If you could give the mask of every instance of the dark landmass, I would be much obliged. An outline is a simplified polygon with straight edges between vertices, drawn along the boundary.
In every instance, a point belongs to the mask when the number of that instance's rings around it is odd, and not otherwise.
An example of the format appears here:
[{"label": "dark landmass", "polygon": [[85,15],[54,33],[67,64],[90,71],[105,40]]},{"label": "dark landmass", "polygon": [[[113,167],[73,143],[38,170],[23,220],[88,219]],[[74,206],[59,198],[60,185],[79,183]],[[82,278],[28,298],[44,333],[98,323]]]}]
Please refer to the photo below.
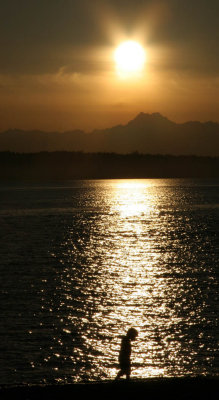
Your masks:
[{"label": "dark landmass", "polygon": [[125,154],[135,151],[147,154],[161,154],[211,156],[219,156],[219,123],[213,122],[209,122],[203,123],[195,121],[178,124],[169,120],[158,113],[149,114],[141,113],[136,117],[125,125],[121,125],[106,129],[100,130],[95,130],[90,133],[86,133],[80,130],[76,130],[62,133],[58,132],[28,131],[13,129],[0,133],[0,151],[9,151],[27,153],[46,151],[73,151],[96,152],[113,152]]},{"label": "dark landmass", "polygon": [[45,152],[28,154],[24,154],[8,152],[0,152],[0,181],[17,181],[21,180],[30,181],[66,180],[81,179],[105,179],[122,178],[127,179],[136,178],[219,178],[219,157],[176,156],[166,155],[151,155],[135,153],[128,154],[102,153],[62,152]]},{"label": "dark landmass", "polygon": [[157,378],[141,380],[134,380],[129,382],[123,381],[116,382],[112,381],[93,383],[88,383],[61,385],[30,386],[10,387],[0,389],[0,398],[3,400],[15,399],[30,400],[43,400],[74,399],[77,395],[80,398],[99,398],[114,398],[127,399],[131,398],[148,399],[170,399],[179,400],[184,399],[188,400],[199,399],[214,400],[218,398],[219,391],[218,378],[198,378]]}]

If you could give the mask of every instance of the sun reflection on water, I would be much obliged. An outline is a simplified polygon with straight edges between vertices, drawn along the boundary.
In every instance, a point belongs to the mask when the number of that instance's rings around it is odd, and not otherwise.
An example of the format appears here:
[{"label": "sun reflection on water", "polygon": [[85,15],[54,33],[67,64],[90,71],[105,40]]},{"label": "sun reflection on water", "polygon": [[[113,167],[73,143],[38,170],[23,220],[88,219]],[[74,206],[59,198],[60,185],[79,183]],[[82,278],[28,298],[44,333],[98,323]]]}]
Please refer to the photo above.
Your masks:
[{"label": "sun reflection on water", "polygon": [[[62,332],[69,337],[68,341],[74,346],[70,359],[75,365],[75,380],[116,378],[118,354],[121,338],[132,325],[140,332],[138,338],[133,345],[133,377],[178,376],[196,372],[200,355],[200,346],[195,342],[203,317],[204,304],[198,294],[199,289],[193,276],[189,275],[191,259],[191,253],[187,251],[187,259],[182,259],[181,254],[185,246],[189,246],[191,238],[186,230],[183,236],[180,232],[184,229],[184,219],[171,211],[175,208],[176,196],[173,189],[155,185],[153,181],[126,181],[109,182],[102,193],[98,189],[91,193],[93,210],[87,209],[82,216],[77,216],[76,221],[66,233],[62,248],[63,269],[60,277],[62,298],[60,305],[60,314],[62,321]],[[108,206],[102,214],[98,211],[100,207]],[[80,233],[77,238],[75,232],[80,228]],[[79,372],[76,365],[80,365]],[[178,201],[180,207],[180,195]]]},{"label": "sun reflection on water", "polygon": [[145,191],[146,187],[150,187],[149,183],[145,184],[141,181],[137,180],[127,180],[122,182],[120,180],[115,186],[111,194],[115,196],[115,207],[120,216],[124,218],[141,215],[148,214],[151,210],[152,205],[149,200],[145,203]]},{"label": "sun reflection on water", "polygon": [[218,270],[218,209],[215,205],[219,204],[218,181],[202,180],[99,180],[67,182],[63,184],[35,186],[24,185],[21,190],[12,184],[1,192],[4,200],[0,205],[1,231],[4,240],[0,242],[1,252],[1,285],[0,298],[4,313],[4,324],[0,325],[1,342],[3,350],[0,361],[1,383],[7,385],[71,383],[77,381],[90,381],[114,378],[118,371],[118,356],[122,337],[132,325],[140,332],[132,347],[132,374],[134,378],[207,375],[218,377]]}]

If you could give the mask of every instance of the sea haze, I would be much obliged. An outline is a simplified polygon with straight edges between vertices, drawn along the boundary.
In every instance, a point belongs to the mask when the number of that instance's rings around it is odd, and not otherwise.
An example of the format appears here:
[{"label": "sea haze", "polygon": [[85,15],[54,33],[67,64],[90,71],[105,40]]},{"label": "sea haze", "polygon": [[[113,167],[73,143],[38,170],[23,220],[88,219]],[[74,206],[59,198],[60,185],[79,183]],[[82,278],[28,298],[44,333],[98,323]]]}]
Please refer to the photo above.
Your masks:
[{"label": "sea haze", "polygon": [[73,382],[86,380],[113,379],[117,373],[118,359],[121,337],[133,325],[140,333],[133,345],[132,356],[132,376],[136,378],[186,376],[216,376],[218,372],[217,355],[217,327],[219,242],[218,234],[219,212],[219,180],[159,179],[147,180],[125,180],[73,181],[62,184],[0,184],[0,225],[1,283],[0,296],[1,314],[0,335],[1,339],[0,384]]}]

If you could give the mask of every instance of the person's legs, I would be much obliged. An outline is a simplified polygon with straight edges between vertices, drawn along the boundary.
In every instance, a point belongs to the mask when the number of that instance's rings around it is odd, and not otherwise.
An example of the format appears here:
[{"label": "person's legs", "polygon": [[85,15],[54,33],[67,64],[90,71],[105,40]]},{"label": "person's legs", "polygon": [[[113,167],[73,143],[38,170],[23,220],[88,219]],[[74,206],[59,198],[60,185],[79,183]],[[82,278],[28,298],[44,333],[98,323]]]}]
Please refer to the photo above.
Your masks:
[{"label": "person's legs", "polygon": [[125,373],[126,375],[126,380],[130,380],[131,370],[130,368],[127,368]]},{"label": "person's legs", "polygon": [[130,380],[130,373],[126,373],[126,380]]},{"label": "person's legs", "polygon": [[117,380],[122,376],[124,375],[124,371],[121,369],[120,369],[115,379]]},{"label": "person's legs", "polygon": [[115,379],[118,380],[121,376],[126,375],[126,380],[130,380],[130,377],[131,371],[130,367],[126,367],[125,369],[123,368],[120,369]]}]

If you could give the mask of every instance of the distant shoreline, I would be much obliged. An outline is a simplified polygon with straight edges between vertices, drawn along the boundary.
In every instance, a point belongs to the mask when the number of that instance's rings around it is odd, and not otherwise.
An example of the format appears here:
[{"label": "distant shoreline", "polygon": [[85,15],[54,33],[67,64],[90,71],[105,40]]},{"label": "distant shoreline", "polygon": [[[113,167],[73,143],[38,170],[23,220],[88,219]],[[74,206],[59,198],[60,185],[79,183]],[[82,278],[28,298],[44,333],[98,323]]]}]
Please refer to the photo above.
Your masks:
[{"label": "distant shoreline", "polygon": [[27,400],[62,399],[69,399],[76,395],[85,395],[91,398],[92,394],[96,398],[105,395],[110,396],[115,395],[119,395],[125,398],[124,396],[139,396],[143,394],[143,398],[152,399],[162,399],[164,398],[177,400],[182,399],[216,399],[219,388],[219,378],[196,377],[192,378],[183,377],[185,378],[156,378],[132,380],[128,382],[124,380],[118,381],[107,381],[88,383],[80,383],[60,385],[35,385],[9,386],[0,388],[0,396],[2,400],[17,399]]},{"label": "distant shoreline", "polygon": [[46,181],[50,180],[57,181],[81,179],[114,179],[179,178],[219,178],[219,157],[188,155],[184,155],[178,156],[174,155],[150,154],[143,154],[136,152],[127,154],[109,153],[95,153],[73,152],[59,151],[57,152],[24,153],[0,152],[0,177],[1,181]]}]

